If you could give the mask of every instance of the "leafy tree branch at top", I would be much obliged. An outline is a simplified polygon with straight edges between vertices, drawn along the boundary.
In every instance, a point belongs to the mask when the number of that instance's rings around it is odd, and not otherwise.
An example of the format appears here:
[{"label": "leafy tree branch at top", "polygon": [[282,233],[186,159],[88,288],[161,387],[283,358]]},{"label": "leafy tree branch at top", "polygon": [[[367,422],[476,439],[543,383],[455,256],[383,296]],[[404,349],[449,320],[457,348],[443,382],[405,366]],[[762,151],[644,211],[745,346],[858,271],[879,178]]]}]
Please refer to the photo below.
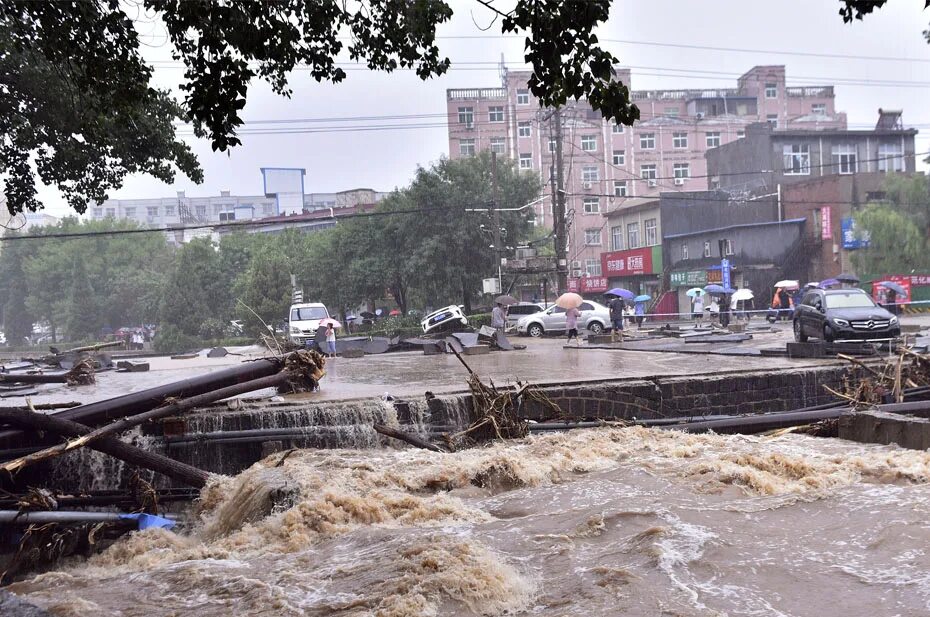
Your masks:
[{"label": "leafy tree branch at top", "polygon": [[[140,55],[140,40],[127,4],[116,0],[90,0],[79,2],[0,1],[0,117],[0,127],[7,138],[0,146],[0,171],[5,177],[5,195],[10,213],[40,209],[33,169],[44,183],[61,189],[70,206],[82,214],[89,203],[103,201],[131,173],[146,173],[170,184],[178,171],[200,183],[204,175],[188,145],[177,138],[174,121],[190,121],[196,136],[209,139],[214,150],[224,151],[241,143],[237,131],[253,79],[265,80],[279,95],[290,96],[289,75],[298,65],[319,82],[341,83],[347,73],[335,63],[341,53],[375,71],[413,70],[423,80],[443,75],[451,64],[436,45],[436,28],[452,19],[453,9],[445,0],[370,0],[348,3],[337,0],[241,0],[233,1],[140,0],[133,10],[143,10],[164,22],[174,58],[185,65],[182,102],[150,86],[153,70]],[[619,60],[601,48],[593,29],[608,18],[611,0],[519,0],[502,21],[502,32],[525,32],[525,60],[532,65],[531,89],[543,106],[563,105],[567,100],[585,98],[606,117],[628,124],[640,117],[625,85],[616,80],[612,67]]]}]

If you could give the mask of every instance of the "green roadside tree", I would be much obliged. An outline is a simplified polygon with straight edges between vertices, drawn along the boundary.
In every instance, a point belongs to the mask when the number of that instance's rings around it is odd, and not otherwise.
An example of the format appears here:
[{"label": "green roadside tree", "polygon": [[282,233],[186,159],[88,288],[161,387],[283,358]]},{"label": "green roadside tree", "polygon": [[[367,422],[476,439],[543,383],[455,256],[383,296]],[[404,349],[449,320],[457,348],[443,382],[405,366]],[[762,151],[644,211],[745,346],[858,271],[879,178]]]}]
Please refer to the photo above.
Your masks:
[{"label": "green roadside tree", "polygon": [[[0,306],[3,312],[3,329],[8,345],[19,345],[23,343],[24,339],[32,334],[33,324],[37,319],[27,306],[26,299],[28,292],[26,276],[23,270],[23,255],[27,242],[21,240],[4,242],[3,254],[0,260]],[[7,232],[8,237],[18,235],[14,232]]]},{"label": "green roadside tree", "polygon": [[173,268],[168,275],[162,290],[159,308],[159,324],[163,327],[168,327],[187,337],[198,337],[204,321],[228,310],[222,302],[224,295],[220,288],[224,283],[220,278],[219,258],[212,242],[206,238],[197,238],[181,247],[176,254]]},{"label": "green roadside tree", "polygon": [[74,258],[69,281],[70,289],[64,309],[64,328],[68,340],[75,341],[96,339],[100,331],[100,298],[96,296],[87,273],[84,256],[77,254]]},{"label": "green roadside tree", "polygon": [[883,201],[869,204],[855,215],[856,226],[860,234],[869,240],[868,248],[858,250],[853,254],[854,264],[859,272],[869,275],[878,275],[930,270],[930,197],[925,176],[889,175],[883,182],[884,196]]},{"label": "green roadside tree", "polygon": [[[390,72],[409,68],[424,80],[444,74],[451,64],[436,45],[436,28],[450,19],[454,10],[446,0],[369,0],[351,4],[336,0],[299,0],[212,2],[177,0],[34,2],[0,0],[0,85],[6,94],[0,101],[0,126],[6,139],[0,146],[0,171],[4,176],[8,210],[15,212],[40,208],[32,165],[43,183],[60,188],[73,209],[83,213],[88,203],[100,201],[130,173],[147,173],[170,184],[178,171],[199,183],[204,176],[189,147],[176,136],[175,121],[190,121],[196,136],[208,138],[214,150],[224,151],[241,143],[236,133],[251,83],[257,78],[267,82],[275,93],[289,97],[288,77],[295,68],[307,69],[314,80],[338,83],[348,76],[336,59],[343,53],[373,70]],[[640,117],[626,86],[616,79],[613,66],[620,61],[601,47],[593,30],[607,20],[612,0],[518,0],[510,12],[499,11],[489,2],[478,0],[495,19],[500,16],[502,33],[524,33],[525,59],[533,67],[528,86],[543,106],[562,105],[570,99],[585,99],[608,119],[629,124]],[[164,25],[174,60],[184,66],[183,102],[151,86],[153,69],[140,55],[141,39],[133,19],[138,14]]]},{"label": "green roadside tree", "polygon": [[236,295],[241,302],[237,308],[238,316],[245,322],[247,331],[252,334],[268,333],[266,325],[273,328],[286,320],[291,300],[292,287],[290,277],[290,265],[288,257],[274,246],[265,246],[254,255],[248,268],[236,285]]}]

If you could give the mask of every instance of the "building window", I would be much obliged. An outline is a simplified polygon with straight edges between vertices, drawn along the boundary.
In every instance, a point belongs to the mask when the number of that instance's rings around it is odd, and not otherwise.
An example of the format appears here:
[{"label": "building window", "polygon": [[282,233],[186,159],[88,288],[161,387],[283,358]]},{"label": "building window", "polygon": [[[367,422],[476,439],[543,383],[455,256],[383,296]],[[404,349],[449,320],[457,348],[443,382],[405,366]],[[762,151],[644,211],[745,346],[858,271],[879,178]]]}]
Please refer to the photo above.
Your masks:
[{"label": "building window", "polygon": [[585,214],[597,214],[600,212],[599,203],[599,197],[584,197],[583,202],[583,210]]},{"label": "building window", "polygon": [[678,117],[679,115],[679,108],[677,107],[665,107],[665,115],[671,117]]},{"label": "building window", "polygon": [[719,131],[715,132],[706,132],[706,146],[709,148],[713,148],[721,146],[721,135]]},{"label": "building window", "polygon": [[219,215],[219,220],[222,222],[235,221],[235,211],[228,211],[226,212],[221,212]]},{"label": "building window", "polygon": [[644,226],[645,242],[646,246],[654,246],[658,244],[657,235],[657,219],[653,218],[644,220]]},{"label": "building window", "polygon": [[129,218],[134,218],[136,214],[136,210],[135,207],[125,207],[124,210],[124,217]]},{"label": "building window", "polygon": [[147,215],[149,218],[153,218],[158,216],[158,207],[156,206],[151,206],[147,207]]},{"label": "building window", "polygon": [[553,138],[549,138],[548,146],[549,152],[552,153],[556,152],[557,139]]},{"label": "building window", "polygon": [[492,106],[488,108],[489,112],[489,122],[498,123],[504,122],[504,106]]},{"label": "building window", "polygon": [[599,177],[598,168],[595,166],[586,166],[582,168],[582,181],[586,183],[591,183],[599,181]]},{"label": "building window", "polygon": [[615,134],[620,134],[624,133],[625,127],[623,124],[616,124],[612,125],[612,133]]},{"label": "building window", "polygon": [[621,166],[625,164],[625,150],[613,150],[613,165]]},{"label": "building window", "polygon": [[627,181],[623,180],[615,180],[613,183],[613,192],[614,196],[622,197],[626,197],[628,193],[627,188]]},{"label": "building window", "polygon": [[690,175],[690,163],[675,163],[673,166],[673,173],[675,178],[688,178]]},{"label": "building window", "polygon": [[684,149],[688,147],[688,140],[686,132],[674,132],[673,135],[673,147],[677,149]]},{"label": "building window", "polygon": [[689,253],[688,246],[685,242],[681,246],[681,260],[688,260],[689,258]]},{"label": "building window", "polygon": [[651,180],[650,185],[653,186],[655,185],[655,181],[657,177],[657,168],[655,164],[645,164],[641,166],[641,177],[646,180]]},{"label": "building window", "polygon": [[822,103],[812,104],[812,113],[815,115],[826,116],[826,104]]},{"label": "building window", "polygon": [[590,277],[600,277],[602,272],[601,269],[601,263],[600,259],[593,258],[589,258],[585,260],[585,270],[586,274]]},{"label": "building window", "polygon": [[527,138],[531,137],[531,124],[528,120],[524,122],[518,122],[518,136],[522,138]]},{"label": "building window", "polygon": [[783,159],[784,173],[787,175],[810,175],[810,161],[809,148],[808,144],[790,144],[783,147]]},{"label": "building window", "polygon": [[777,98],[777,83],[765,83],[765,98],[769,99],[773,99]]},{"label": "building window", "polygon": [[532,169],[532,153],[521,153],[519,157],[519,169]]},{"label": "building window", "polygon": [[529,91],[526,89],[517,89],[517,105],[528,105],[530,101],[529,98]]},{"label": "building window", "polygon": [[643,149],[655,149],[655,133],[641,133],[640,136],[640,147]]},{"label": "building window", "polygon": [[491,137],[490,140],[490,150],[495,153],[500,154],[504,154],[505,150],[505,138],[501,137]]},{"label": "building window", "polygon": [[837,167],[839,174],[852,174],[857,172],[857,151],[855,145],[851,144],[842,144],[833,146],[831,150],[833,165]]},{"label": "building window", "polygon": [[739,139],[745,138],[745,129],[741,129],[736,131],[736,138]]},{"label": "building window", "polygon": [[106,217],[109,218],[115,218],[116,214],[116,209],[114,208],[107,208],[106,211]]},{"label": "building window", "polygon": [[622,225],[621,225],[611,227],[611,250],[614,251],[622,250],[623,246],[623,229]]},{"label": "building window", "polygon": [[459,145],[460,155],[465,156],[470,156],[475,154],[475,138],[469,138],[467,139],[459,139]]},{"label": "building window", "polygon": [[639,229],[639,223],[637,222],[627,224],[627,245],[629,249],[637,248],[640,246]]},{"label": "building window", "polygon": [[893,172],[900,172],[904,171],[904,158],[901,144],[889,143],[887,144],[880,144],[878,150],[878,170],[884,172],[892,171]]},{"label": "building window", "polygon": [[596,138],[594,135],[585,135],[581,137],[581,146],[583,151],[589,152],[593,152],[597,151],[597,147]]},{"label": "building window", "polygon": [[731,240],[729,239],[723,239],[724,247],[724,254],[730,256],[734,255],[734,252]]},{"label": "building window", "polygon": [[93,218],[98,219],[104,218],[103,217],[104,213],[102,208],[94,208],[93,211]]},{"label": "building window", "polygon": [[196,216],[202,219],[206,217],[207,213],[207,210],[205,205],[199,205],[195,207]]},{"label": "building window", "polygon": [[174,216],[175,212],[175,207],[171,205],[166,205],[164,208],[164,213],[166,217],[170,216]]},{"label": "building window", "polygon": [[274,205],[270,204],[264,204],[262,207],[262,211],[265,216],[269,216],[273,214],[274,210]]},{"label": "building window", "polygon": [[590,246],[597,246],[601,245],[601,229],[585,229],[585,245]]},{"label": "building window", "polygon": [[458,107],[458,119],[459,123],[470,127],[474,125],[473,107]]},{"label": "building window", "polygon": [[778,114],[769,114],[765,117],[768,123],[774,129],[778,127]]},{"label": "building window", "polygon": [[711,257],[711,245],[710,241],[704,241],[703,246],[703,254],[704,258]]}]

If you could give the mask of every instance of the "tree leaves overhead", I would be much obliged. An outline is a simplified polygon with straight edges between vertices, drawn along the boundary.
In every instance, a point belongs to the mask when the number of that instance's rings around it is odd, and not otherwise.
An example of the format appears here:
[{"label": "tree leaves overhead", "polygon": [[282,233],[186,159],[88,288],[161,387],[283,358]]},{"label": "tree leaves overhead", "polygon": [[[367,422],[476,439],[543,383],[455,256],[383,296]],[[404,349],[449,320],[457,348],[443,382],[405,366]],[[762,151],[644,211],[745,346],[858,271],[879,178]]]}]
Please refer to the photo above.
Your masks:
[{"label": "tree leaves overhead", "polygon": [[[451,65],[436,46],[436,28],[452,17],[450,3],[440,0],[368,0],[351,4],[340,0],[241,0],[229,1],[139,0],[135,5],[117,0],[85,0],[77,2],[0,1],[0,116],[0,129],[7,138],[0,145],[0,171],[5,177],[6,204],[11,213],[40,209],[33,169],[45,184],[59,187],[74,210],[83,213],[89,203],[101,201],[131,173],[145,173],[172,184],[177,170],[199,183],[203,174],[189,147],[175,136],[175,121],[191,121],[196,136],[209,139],[214,150],[224,151],[241,143],[237,132],[252,80],[266,80],[277,94],[290,97],[289,77],[294,68],[304,69],[318,82],[340,83],[347,75],[336,63],[341,53],[375,71],[411,69],[423,80],[443,75]],[[561,105],[571,98],[585,98],[605,116],[627,124],[639,117],[626,86],[614,79],[612,66],[618,60],[600,48],[592,30],[607,18],[611,0],[519,0],[515,9],[503,22],[503,32],[527,32],[526,59],[534,67],[530,87],[545,105]],[[139,39],[129,12],[142,11],[165,24],[174,57],[185,65],[182,103],[150,86],[152,71],[141,56]]]},{"label": "tree leaves overhead", "polygon": [[527,31],[525,60],[533,66],[533,73],[527,85],[543,106],[562,106],[570,98],[579,99],[586,98],[594,109],[601,111],[603,116],[623,124],[631,124],[640,117],[639,109],[631,103],[628,87],[616,79],[613,66],[620,61],[608,52],[600,48],[593,29],[608,18],[611,0],[526,0],[518,3],[513,12],[503,19],[503,32]]},{"label": "tree leaves overhead", "polygon": [[[886,4],[887,0],[843,0],[844,5],[840,8],[839,13],[843,18],[844,22],[849,23],[855,19],[862,20],[864,16],[870,14],[875,10],[881,8]],[[924,8],[930,7],[930,0],[924,0]]]}]

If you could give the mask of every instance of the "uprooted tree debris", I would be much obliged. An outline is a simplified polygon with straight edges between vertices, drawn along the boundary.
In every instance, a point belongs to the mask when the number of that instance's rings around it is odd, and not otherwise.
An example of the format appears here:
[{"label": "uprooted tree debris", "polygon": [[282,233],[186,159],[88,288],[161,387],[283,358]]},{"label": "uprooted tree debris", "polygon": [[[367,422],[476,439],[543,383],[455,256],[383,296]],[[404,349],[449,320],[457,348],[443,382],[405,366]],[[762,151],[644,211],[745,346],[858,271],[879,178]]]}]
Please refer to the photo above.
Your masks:
[{"label": "uprooted tree debris", "polygon": [[[194,409],[231,397],[269,388],[285,393],[314,390],[324,375],[325,358],[315,351],[300,350],[279,357],[267,358],[210,374],[96,403],[74,407],[54,414],[39,413],[36,407],[18,408],[0,408],[0,426],[7,427],[0,435],[0,444],[8,449],[0,451],[0,480],[13,488],[0,495],[0,524],[26,526],[17,552],[8,566],[8,572],[54,561],[63,556],[93,548],[101,537],[120,534],[131,528],[151,524],[149,520],[118,513],[62,512],[61,507],[85,507],[132,503],[138,505],[137,511],[154,512],[160,494],[135,473],[127,489],[107,495],[70,495],[61,501],[48,490],[40,489],[17,490],[17,478],[21,470],[85,447],[102,452],[140,469],[161,474],[181,484],[199,489],[205,486],[210,477],[208,472],[122,441],[118,436],[130,429],[155,420],[181,415]],[[66,439],[58,443],[50,443],[51,435]]]}]

